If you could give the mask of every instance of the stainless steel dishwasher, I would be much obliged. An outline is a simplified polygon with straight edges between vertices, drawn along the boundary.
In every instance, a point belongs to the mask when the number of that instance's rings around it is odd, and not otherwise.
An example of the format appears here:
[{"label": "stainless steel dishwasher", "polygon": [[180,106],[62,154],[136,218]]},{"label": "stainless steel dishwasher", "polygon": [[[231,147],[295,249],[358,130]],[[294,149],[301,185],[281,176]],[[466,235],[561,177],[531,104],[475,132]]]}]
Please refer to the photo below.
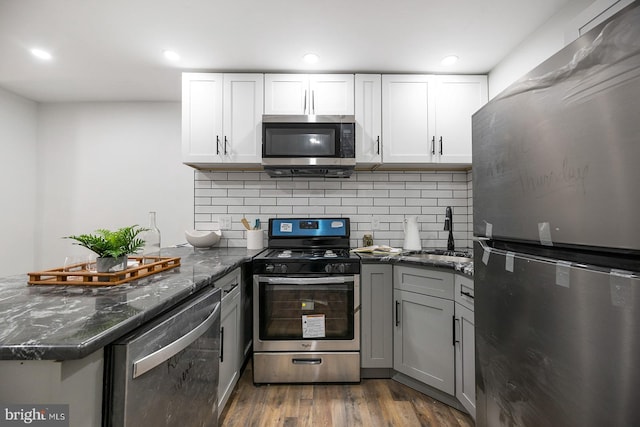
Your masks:
[{"label": "stainless steel dishwasher", "polygon": [[220,289],[209,288],[117,342],[106,349],[106,373],[105,377],[106,397],[104,416],[106,426],[191,426],[217,426],[218,411],[217,404],[218,372],[218,361],[220,346],[220,307],[221,293]]}]

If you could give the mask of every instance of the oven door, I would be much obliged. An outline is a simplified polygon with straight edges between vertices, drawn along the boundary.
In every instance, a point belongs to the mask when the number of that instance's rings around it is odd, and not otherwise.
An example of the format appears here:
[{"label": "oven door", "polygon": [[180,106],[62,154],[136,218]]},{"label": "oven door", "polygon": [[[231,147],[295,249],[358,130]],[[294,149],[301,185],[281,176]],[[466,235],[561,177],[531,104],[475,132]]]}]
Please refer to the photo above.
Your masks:
[{"label": "oven door", "polygon": [[266,276],[254,275],[254,351],[330,351],[359,350],[360,342],[360,302],[359,275],[311,277],[307,276]]}]

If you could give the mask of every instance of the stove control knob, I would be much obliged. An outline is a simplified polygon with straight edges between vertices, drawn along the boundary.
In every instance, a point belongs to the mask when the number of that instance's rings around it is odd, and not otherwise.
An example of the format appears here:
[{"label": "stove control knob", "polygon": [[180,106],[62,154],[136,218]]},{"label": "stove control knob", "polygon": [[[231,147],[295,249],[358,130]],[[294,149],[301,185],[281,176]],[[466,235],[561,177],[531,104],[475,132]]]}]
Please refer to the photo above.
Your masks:
[{"label": "stove control knob", "polygon": [[277,270],[278,273],[286,273],[288,269],[287,266],[287,264],[279,264]]},{"label": "stove control knob", "polygon": [[266,264],[265,269],[266,272],[269,273],[273,273],[275,269],[275,266],[272,264]]},{"label": "stove control knob", "polygon": [[336,267],[337,272],[341,273],[345,273],[346,271],[346,265],[344,264],[337,264]]},{"label": "stove control knob", "polygon": [[327,264],[324,269],[326,273],[331,273],[332,271],[332,266],[331,264]]}]

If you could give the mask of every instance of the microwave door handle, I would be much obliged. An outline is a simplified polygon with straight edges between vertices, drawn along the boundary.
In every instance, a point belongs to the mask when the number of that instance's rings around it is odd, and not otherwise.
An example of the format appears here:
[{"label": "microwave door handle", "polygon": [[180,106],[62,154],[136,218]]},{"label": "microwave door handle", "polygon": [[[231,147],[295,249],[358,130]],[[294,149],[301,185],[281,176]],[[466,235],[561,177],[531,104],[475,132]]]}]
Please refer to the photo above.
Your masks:
[{"label": "microwave door handle", "polygon": [[213,324],[219,315],[220,309],[219,302],[208,317],[199,325],[186,334],[169,344],[152,353],[141,358],[133,362],[133,377],[134,379],[140,376],[161,364],[170,358],[186,348],[203,335]]}]

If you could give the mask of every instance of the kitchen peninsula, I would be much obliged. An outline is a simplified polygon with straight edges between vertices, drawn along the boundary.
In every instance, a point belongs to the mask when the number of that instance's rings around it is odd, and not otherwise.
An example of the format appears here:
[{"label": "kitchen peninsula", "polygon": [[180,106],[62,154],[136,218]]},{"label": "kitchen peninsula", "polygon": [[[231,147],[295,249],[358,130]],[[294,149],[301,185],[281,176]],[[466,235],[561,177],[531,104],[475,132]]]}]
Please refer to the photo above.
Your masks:
[{"label": "kitchen peninsula", "polygon": [[14,276],[0,279],[0,346],[0,401],[7,403],[27,403],[70,404],[71,425],[101,426],[102,408],[104,355],[104,348],[204,289],[252,259],[259,252],[240,248],[227,248],[204,250],[183,247],[163,249],[163,256],[181,257],[181,266],[128,284],[107,287],[27,285],[27,275]]}]

